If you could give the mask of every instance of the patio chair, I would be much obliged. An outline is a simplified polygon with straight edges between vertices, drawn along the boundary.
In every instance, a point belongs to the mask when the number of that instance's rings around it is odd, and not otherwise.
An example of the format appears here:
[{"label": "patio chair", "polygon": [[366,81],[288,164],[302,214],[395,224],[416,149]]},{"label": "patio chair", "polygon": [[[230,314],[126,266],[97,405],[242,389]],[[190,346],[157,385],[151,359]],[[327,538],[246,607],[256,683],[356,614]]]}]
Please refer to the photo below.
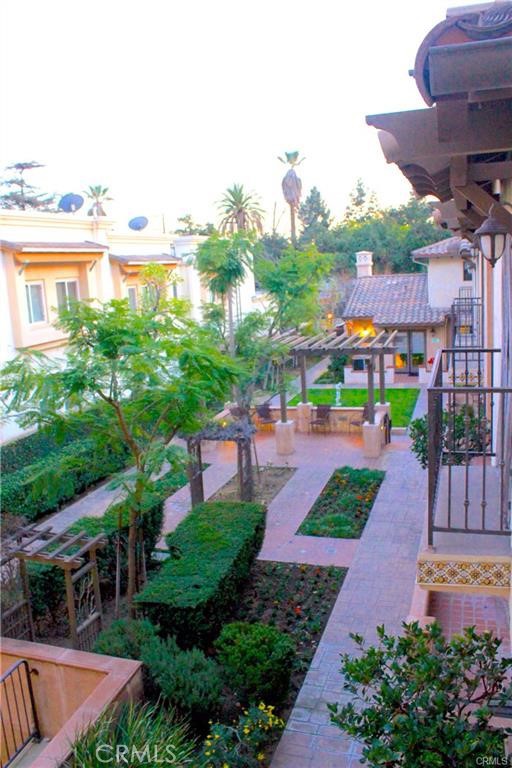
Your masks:
[{"label": "patio chair", "polygon": [[350,418],[349,423],[349,434],[351,431],[352,427],[361,428],[364,422],[368,420],[368,403],[365,403],[361,415],[355,414]]},{"label": "patio chair", "polygon": [[318,405],[316,409],[315,418],[311,419],[310,425],[312,430],[316,427],[320,428],[324,431],[330,431],[330,421],[331,405]]},{"label": "patio chair", "polygon": [[267,426],[272,427],[277,421],[277,419],[273,418],[272,414],[270,410],[270,405],[267,403],[259,405],[256,406],[256,413],[258,420],[258,426]]}]

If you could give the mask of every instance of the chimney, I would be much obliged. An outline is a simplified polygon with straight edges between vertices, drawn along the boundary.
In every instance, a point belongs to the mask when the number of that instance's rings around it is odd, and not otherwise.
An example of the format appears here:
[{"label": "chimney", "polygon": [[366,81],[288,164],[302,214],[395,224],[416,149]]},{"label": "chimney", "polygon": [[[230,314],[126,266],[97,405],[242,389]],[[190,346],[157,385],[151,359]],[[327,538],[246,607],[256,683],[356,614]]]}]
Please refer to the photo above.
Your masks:
[{"label": "chimney", "polygon": [[357,278],[372,276],[373,272],[373,261],[372,259],[373,253],[369,251],[360,251],[356,253],[356,260]]}]

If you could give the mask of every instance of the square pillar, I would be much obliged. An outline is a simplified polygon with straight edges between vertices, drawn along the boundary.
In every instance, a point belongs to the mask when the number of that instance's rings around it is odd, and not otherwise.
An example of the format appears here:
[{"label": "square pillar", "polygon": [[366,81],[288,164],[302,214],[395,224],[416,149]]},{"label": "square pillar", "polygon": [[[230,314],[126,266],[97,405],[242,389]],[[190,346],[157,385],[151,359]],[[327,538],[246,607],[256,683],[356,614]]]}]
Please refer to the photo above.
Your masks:
[{"label": "square pillar", "polygon": [[365,422],[362,427],[363,445],[363,456],[367,458],[377,458],[381,455],[382,445],[382,432],[380,423],[376,424],[372,424]]},{"label": "square pillar", "polygon": [[293,453],[295,449],[294,444],[294,421],[289,421],[285,422],[279,421],[275,424],[276,448],[278,455],[288,455]]},{"label": "square pillar", "polygon": [[305,403],[299,403],[296,408],[297,424],[297,431],[300,433],[309,433],[311,429],[311,421],[313,408],[313,404],[304,402]]}]

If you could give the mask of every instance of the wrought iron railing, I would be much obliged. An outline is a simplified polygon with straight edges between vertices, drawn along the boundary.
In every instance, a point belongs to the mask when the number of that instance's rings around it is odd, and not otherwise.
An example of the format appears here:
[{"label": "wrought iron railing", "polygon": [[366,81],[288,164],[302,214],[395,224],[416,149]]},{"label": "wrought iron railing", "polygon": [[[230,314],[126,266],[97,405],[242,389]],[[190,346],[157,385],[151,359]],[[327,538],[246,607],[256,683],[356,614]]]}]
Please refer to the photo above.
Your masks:
[{"label": "wrought iron railing", "polygon": [[510,511],[511,497],[510,466],[506,466],[507,444],[512,438],[505,418],[512,396],[512,388],[493,386],[496,358],[500,349],[471,348],[466,350],[459,348],[442,349],[436,354],[428,391],[428,544],[433,545],[435,532],[510,535]]},{"label": "wrought iron railing", "polygon": [[10,667],[0,678],[0,684],[1,748],[1,768],[7,768],[31,741],[39,741],[41,737],[32,686],[29,666],[27,660],[20,660]]}]

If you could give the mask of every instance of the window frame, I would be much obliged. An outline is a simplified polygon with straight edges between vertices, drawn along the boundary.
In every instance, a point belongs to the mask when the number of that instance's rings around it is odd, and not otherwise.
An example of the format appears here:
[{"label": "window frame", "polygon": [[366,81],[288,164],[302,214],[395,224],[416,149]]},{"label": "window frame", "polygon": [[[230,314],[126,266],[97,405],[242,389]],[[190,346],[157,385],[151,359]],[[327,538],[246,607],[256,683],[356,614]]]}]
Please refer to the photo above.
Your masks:
[{"label": "window frame", "polygon": [[[69,283],[74,283],[76,287],[76,297],[77,298],[73,297],[73,301],[80,301],[79,282],[78,278],[60,278],[55,280],[56,291],[57,305],[57,309],[59,313],[63,309],[69,309],[69,300],[68,289],[67,287]],[[59,306],[59,301],[57,287],[59,283],[65,284],[66,302],[66,306]]]},{"label": "window frame", "polygon": [[[25,281],[25,292],[26,304],[27,318],[29,325],[33,326],[36,325],[43,325],[48,323],[48,315],[44,280],[32,280],[28,281]],[[40,286],[41,290],[42,304],[43,314],[44,316],[42,320],[32,320],[33,314],[32,296],[30,289],[33,286]]]},{"label": "window frame", "polygon": [[[137,285],[131,285],[126,288],[129,307],[132,311],[137,311],[139,308],[139,293]],[[130,291],[133,291],[135,296],[135,305],[133,308],[130,301]]]},{"label": "window frame", "polygon": [[465,260],[463,260],[462,268],[463,274],[463,282],[473,282],[473,270],[470,266],[468,262]]}]

